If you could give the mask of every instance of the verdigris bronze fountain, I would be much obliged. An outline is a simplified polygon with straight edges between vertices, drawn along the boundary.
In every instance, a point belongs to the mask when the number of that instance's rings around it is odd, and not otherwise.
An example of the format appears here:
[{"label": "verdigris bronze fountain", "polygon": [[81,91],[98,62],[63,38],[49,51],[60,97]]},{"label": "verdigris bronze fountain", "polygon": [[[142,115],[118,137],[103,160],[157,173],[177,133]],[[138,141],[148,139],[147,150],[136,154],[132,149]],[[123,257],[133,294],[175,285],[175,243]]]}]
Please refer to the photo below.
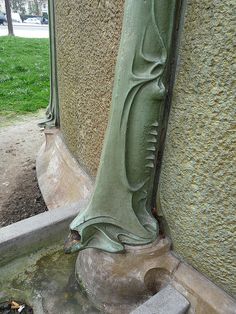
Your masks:
[{"label": "verdigris bronze fountain", "polygon": [[[158,179],[174,78],[176,42],[182,4],[182,0],[126,0],[123,30],[117,65],[111,115],[94,193],[90,202],[71,224],[71,232],[65,248],[68,253],[80,251],[76,263],[76,274],[78,282],[84,287],[90,300],[80,290],[72,272],[76,256],[65,256],[61,250],[61,242],[68,220],[75,216],[75,203],[71,202],[69,207],[62,206],[58,211],[49,211],[21,221],[0,229],[0,311],[19,310],[28,303],[36,314],[47,313],[128,313],[135,310],[132,314],[156,312],[167,313],[235,313],[235,301],[222,290],[171,252],[168,239],[158,235],[158,225],[153,213],[155,205],[155,195]],[[54,98],[57,89],[56,62],[52,66],[52,80],[54,84],[46,122],[47,128],[59,125],[59,106],[58,99]],[[53,149],[50,155],[43,145],[41,159],[38,159],[38,169],[55,154]],[[76,205],[77,210],[84,208],[84,201],[78,201]],[[56,46],[52,43],[52,55],[56,53]],[[53,10],[54,1],[50,0],[50,9]],[[60,156],[60,150],[54,156]],[[50,139],[50,147],[54,140]],[[170,281],[171,285],[164,288]]]},{"label": "verdigris bronze fountain", "polygon": [[[126,0],[122,34],[117,63],[110,118],[96,181],[95,190],[88,207],[78,215],[70,225],[71,233],[65,246],[67,253],[93,248],[80,253],[77,262],[77,271],[79,278],[97,305],[103,304],[103,308],[112,310],[108,303],[119,306],[126,303],[130,305],[130,300],[141,299],[147,295],[143,275],[151,268],[154,259],[168,251],[169,245],[167,240],[158,240],[158,224],[152,213],[152,201],[154,181],[156,167],[161,167],[157,162],[157,155],[162,144],[165,127],[166,106],[171,92],[170,71],[170,65],[173,60],[171,51],[174,47],[173,40],[181,1],[173,0]],[[152,263],[144,267],[151,253]],[[118,253],[123,254],[110,254],[105,252]]]}]

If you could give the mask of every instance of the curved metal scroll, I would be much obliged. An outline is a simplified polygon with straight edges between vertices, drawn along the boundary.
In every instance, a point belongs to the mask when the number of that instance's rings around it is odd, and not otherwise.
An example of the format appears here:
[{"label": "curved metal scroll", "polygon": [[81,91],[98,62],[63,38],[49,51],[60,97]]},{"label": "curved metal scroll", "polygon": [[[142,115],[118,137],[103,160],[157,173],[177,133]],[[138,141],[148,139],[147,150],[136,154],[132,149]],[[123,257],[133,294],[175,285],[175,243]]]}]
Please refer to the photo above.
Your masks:
[{"label": "curved metal scroll", "polygon": [[51,128],[54,127],[59,127],[60,123],[59,108],[58,83],[57,76],[57,67],[56,48],[55,25],[55,13],[54,0],[48,0],[49,16],[49,27],[50,49],[50,97],[49,104],[46,110],[46,120],[40,123],[39,122],[39,126]]}]

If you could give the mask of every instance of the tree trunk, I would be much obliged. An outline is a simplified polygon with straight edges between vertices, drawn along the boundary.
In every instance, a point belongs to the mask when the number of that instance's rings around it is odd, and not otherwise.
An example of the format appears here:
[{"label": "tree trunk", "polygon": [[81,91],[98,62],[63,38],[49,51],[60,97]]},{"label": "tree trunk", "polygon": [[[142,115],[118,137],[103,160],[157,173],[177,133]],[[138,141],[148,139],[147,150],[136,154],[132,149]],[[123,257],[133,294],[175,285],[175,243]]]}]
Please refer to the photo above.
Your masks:
[{"label": "tree trunk", "polygon": [[11,14],[11,9],[9,0],[5,0],[6,13],[7,17],[8,29],[8,35],[10,36],[14,36],[13,29],[12,19]]},{"label": "tree trunk", "polygon": [[39,5],[39,1],[38,0],[34,0],[35,9],[35,13],[37,16],[41,15],[40,12]]}]

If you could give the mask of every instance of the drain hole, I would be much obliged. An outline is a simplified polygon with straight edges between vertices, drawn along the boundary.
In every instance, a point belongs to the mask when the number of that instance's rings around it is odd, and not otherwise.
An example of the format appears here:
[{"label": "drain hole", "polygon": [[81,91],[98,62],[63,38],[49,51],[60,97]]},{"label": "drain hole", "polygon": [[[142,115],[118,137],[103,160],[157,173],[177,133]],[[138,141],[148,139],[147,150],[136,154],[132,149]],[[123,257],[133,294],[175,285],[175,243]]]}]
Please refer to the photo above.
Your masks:
[{"label": "drain hole", "polygon": [[168,285],[171,279],[170,275],[168,271],[162,268],[152,268],[154,269],[150,269],[146,274],[144,278],[144,282],[147,288],[153,295],[160,291],[161,290],[166,286]]}]

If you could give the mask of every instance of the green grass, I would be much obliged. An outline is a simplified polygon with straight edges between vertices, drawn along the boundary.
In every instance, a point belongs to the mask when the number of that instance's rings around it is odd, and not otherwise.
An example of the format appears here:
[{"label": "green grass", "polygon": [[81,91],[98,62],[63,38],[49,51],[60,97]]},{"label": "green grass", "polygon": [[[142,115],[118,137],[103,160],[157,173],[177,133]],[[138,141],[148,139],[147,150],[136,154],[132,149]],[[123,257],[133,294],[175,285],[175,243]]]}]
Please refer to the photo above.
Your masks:
[{"label": "green grass", "polygon": [[48,104],[50,91],[49,70],[49,43],[48,39],[37,39],[13,37],[0,37],[0,115],[8,115],[12,116],[36,111],[42,108],[46,108]]}]

